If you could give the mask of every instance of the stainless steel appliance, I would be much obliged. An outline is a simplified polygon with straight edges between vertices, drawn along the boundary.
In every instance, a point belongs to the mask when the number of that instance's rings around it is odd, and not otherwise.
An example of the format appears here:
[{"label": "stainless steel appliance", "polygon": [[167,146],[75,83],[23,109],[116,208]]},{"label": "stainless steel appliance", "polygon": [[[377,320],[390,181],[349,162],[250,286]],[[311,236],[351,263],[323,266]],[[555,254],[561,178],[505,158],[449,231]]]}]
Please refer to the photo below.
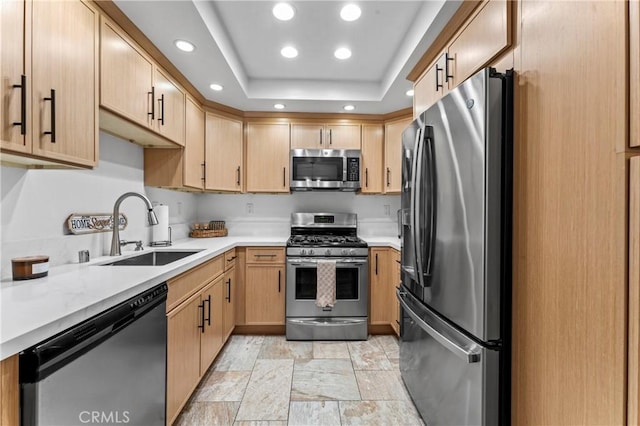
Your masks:
[{"label": "stainless steel appliance", "polygon": [[400,366],[402,377],[417,408],[427,425],[486,425],[509,424],[510,376],[511,215],[512,73],[500,74],[491,69],[486,69],[471,77],[420,115],[404,132],[402,138],[403,182],[399,218],[402,240],[402,284],[397,293],[401,308]]},{"label": "stainless steel appliance", "polygon": [[166,310],[167,285],[163,283],[20,353],[19,361],[21,390],[21,422],[22,426],[45,425],[125,424],[146,425],[165,425],[166,341],[167,333]]},{"label": "stainless steel appliance", "polygon": [[356,191],[360,188],[360,174],[361,150],[317,149],[291,149],[290,154],[290,166],[291,174],[290,187],[292,191],[327,190]]},{"label": "stainless steel appliance", "polygon": [[[291,236],[287,243],[286,304],[286,336],[288,340],[367,340],[368,301],[368,248],[366,243],[357,237],[357,215],[348,213],[292,213],[291,218]],[[317,273],[317,264],[322,258],[336,261],[336,304],[332,307],[316,307]]]}]

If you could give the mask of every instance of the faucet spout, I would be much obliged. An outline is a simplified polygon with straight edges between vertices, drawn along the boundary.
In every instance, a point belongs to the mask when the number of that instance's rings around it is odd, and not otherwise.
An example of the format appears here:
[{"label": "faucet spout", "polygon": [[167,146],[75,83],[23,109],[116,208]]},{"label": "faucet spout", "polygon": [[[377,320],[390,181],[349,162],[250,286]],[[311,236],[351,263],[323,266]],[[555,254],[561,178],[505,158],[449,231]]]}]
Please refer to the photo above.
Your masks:
[{"label": "faucet spout", "polygon": [[113,229],[110,256],[116,256],[121,254],[120,246],[121,248],[119,233],[119,226],[118,222],[119,218],[119,212],[120,204],[127,198],[133,196],[140,198],[144,201],[148,210],[148,221],[150,225],[158,225],[158,220],[153,210],[153,207],[149,199],[145,196],[136,192],[127,192],[120,196],[115,202],[113,212]]}]

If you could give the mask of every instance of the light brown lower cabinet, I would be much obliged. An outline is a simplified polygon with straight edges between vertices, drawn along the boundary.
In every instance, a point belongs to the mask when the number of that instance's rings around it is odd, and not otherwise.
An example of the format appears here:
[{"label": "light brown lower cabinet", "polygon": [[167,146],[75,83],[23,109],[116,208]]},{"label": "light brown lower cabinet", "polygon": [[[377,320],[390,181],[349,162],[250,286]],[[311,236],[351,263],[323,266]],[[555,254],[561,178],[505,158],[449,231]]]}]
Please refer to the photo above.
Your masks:
[{"label": "light brown lower cabinet", "polygon": [[223,307],[222,311],[223,313],[223,336],[225,340],[230,336],[234,329],[235,325],[235,301],[237,293],[236,290],[236,268],[235,266],[225,271],[223,281],[223,292],[224,294],[222,303]]},{"label": "light brown lower cabinet", "polygon": [[246,325],[285,325],[285,267],[284,263],[285,249],[278,247],[258,247],[256,248],[247,248],[247,258],[245,282],[245,319]]},{"label": "light brown lower cabinet", "polygon": [[390,263],[389,267],[391,272],[389,286],[389,297],[390,305],[392,310],[390,319],[391,321],[390,325],[399,337],[400,331],[400,306],[396,294],[396,288],[401,284],[400,251],[393,249],[389,249],[389,256]]},{"label": "light brown lower cabinet", "polygon": [[389,297],[390,275],[389,249],[378,247],[370,249],[369,262],[369,278],[370,282],[369,293],[370,306],[369,321],[369,325],[389,325],[391,321],[391,309]]},{"label": "light brown lower cabinet", "polygon": [[629,226],[628,230],[629,236],[629,287],[628,292],[629,296],[628,309],[628,352],[627,425],[636,425],[640,423],[639,409],[640,405],[640,156],[630,158],[629,171]]},{"label": "light brown lower cabinet", "polygon": [[18,356],[17,354],[0,361],[0,425],[19,425],[19,379]]}]

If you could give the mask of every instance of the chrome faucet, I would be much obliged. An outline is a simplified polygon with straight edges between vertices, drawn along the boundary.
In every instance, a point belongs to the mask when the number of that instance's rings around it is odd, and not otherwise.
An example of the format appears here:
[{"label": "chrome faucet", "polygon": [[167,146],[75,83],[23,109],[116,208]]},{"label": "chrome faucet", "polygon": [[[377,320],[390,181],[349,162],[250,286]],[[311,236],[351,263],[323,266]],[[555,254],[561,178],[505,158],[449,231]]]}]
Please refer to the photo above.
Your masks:
[{"label": "chrome faucet", "polygon": [[148,210],[148,221],[150,225],[158,225],[158,220],[153,210],[153,207],[149,199],[145,196],[139,193],[133,192],[127,192],[119,197],[114,204],[113,217],[113,230],[110,254],[110,256],[116,256],[122,254],[120,249],[121,245],[119,234],[119,207],[123,200],[131,196],[135,196],[141,198],[145,203]]}]

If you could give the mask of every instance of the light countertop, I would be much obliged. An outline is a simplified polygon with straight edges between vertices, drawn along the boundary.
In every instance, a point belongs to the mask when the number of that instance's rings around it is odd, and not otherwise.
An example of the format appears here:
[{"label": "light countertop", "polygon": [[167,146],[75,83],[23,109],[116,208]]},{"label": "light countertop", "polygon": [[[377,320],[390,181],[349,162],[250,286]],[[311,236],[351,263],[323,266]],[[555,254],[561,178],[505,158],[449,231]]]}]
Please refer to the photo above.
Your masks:
[{"label": "light countertop", "polygon": [[[288,236],[236,236],[232,237],[189,239],[176,242],[173,246],[154,250],[178,250],[203,249],[200,252],[163,266],[99,266],[116,258],[107,256],[93,259],[88,263],[67,265],[51,268],[47,277],[23,281],[4,280],[0,285],[0,360],[4,359],[83,321],[105,310],[231,249],[238,246],[285,246]],[[400,250],[400,240],[392,237],[363,237],[370,246],[387,246]],[[127,251],[121,258],[137,255],[141,252]]]}]

